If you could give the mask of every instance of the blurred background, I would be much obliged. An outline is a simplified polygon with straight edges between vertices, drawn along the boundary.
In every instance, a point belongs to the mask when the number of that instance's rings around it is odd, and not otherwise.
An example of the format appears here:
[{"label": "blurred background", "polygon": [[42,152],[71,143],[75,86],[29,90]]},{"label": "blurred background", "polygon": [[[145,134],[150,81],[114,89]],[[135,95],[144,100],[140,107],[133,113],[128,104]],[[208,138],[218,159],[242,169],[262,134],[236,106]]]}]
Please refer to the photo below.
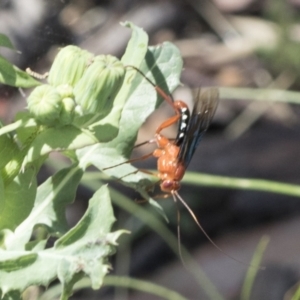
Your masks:
[{"label": "blurred background", "polygon": [[[39,73],[47,72],[60,46],[75,44],[96,54],[111,54],[121,58],[130,36],[130,30],[120,26],[120,22],[128,20],[143,28],[149,34],[151,46],[170,40],[180,49],[184,62],[184,68],[181,79],[182,85],[173,93],[176,99],[190,99],[190,88],[205,86],[266,88],[298,91],[300,86],[300,1],[294,0],[150,0],[75,0],[71,1],[63,0],[0,0],[0,32],[8,36],[20,53],[0,49],[0,53],[22,69],[29,67]],[[272,193],[183,185],[180,194],[191,207],[207,232],[218,246],[231,256],[247,264],[251,259],[257,245],[263,236],[268,236],[270,240],[262,263],[268,269],[258,272],[250,299],[290,299],[300,277],[300,199]],[[253,101],[221,100],[212,124],[189,166],[189,171],[234,177],[266,179],[296,184],[300,182],[299,137],[300,131],[299,106],[284,103],[262,102]],[[157,283],[180,293],[189,299],[223,299],[213,293],[214,289],[203,279],[198,280],[184,268],[183,264],[157,233],[117,207],[115,211],[118,221],[115,228],[129,228],[133,234],[121,239],[117,256],[112,258],[112,274],[127,275]],[[181,241],[222,296],[226,299],[240,299],[240,291],[248,266],[237,263],[213,247],[200,231],[186,210],[181,208]],[[26,107],[26,101],[17,89],[0,85],[0,118],[6,123],[12,122],[16,112]],[[99,291],[83,290],[74,294],[73,299],[160,299],[152,295],[105,287]],[[138,143],[153,137],[156,127],[173,112],[165,104],[150,117],[139,133]],[[70,225],[74,225],[84,211],[92,192],[83,186],[78,192],[77,200],[68,213]],[[167,225],[176,236],[177,225],[176,208],[172,199],[160,201],[170,221]],[[133,200],[139,196],[114,181],[111,185],[124,192]],[[138,163],[138,167],[156,169],[155,159]],[[51,173],[46,167],[40,175],[41,182]],[[149,152],[147,146],[137,149],[136,156]]]}]

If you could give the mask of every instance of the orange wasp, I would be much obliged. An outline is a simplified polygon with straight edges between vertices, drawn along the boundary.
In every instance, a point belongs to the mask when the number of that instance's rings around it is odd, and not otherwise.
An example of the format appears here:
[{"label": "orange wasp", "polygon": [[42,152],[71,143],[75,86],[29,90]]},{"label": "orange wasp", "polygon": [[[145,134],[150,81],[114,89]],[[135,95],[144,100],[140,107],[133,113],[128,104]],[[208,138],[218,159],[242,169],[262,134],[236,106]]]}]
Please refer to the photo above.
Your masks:
[{"label": "orange wasp", "polygon": [[[140,70],[133,66],[127,66],[134,69],[139,73],[154,87],[156,91],[166,102],[170,104],[176,114],[163,122],[156,130],[154,139],[141,144],[156,142],[158,148],[153,151],[153,153],[144,156],[143,159],[152,155],[158,158],[157,163],[157,167],[158,173],[154,174],[150,172],[149,173],[160,178],[160,187],[162,191],[172,196],[176,204],[177,198],[185,206],[198,226],[212,244],[223,252],[211,239],[200,224],[197,218],[191,209],[178,193],[181,186],[180,181],[181,181],[197,147],[210,124],[217,108],[219,100],[219,94],[218,89],[214,88],[207,89],[203,92],[199,92],[191,114],[186,103],[180,100],[173,100],[172,96],[167,94],[158,86],[153,82]],[[177,137],[173,140],[166,138],[160,131],[178,122]],[[134,159],[127,162],[132,162],[139,159]]]},{"label": "orange wasp", "polygon": [[[175,202],[177,198],[186,207],[196,223],[206,236],[217,248],[223,252],[211,239],[204,230],[197,219],[195,215],[190,208],[178,193],[181,185],[180,183],[198,145],[209,126],[215,113],[219,100],[219,96],[218,89],[214,88],[210,88],[201,93],[199,93],[191,113],[186,103],[180,100],[175,100],[147,77],[141,70],[133,66],[126,66],[132,68],[142,75],[154,88],[159,95],[173,108],[175,115],[166,120],[157,128],[153,139],[136,146],[140,146],[149,143],[156,143],[158,148],[151,153],[139,158],[132,159],[125,162],[105,169],[108,169],[123,164],[145,159],[151,156],[157,157],[157,173],[153,173],[145,170],[136,170],[156,176],[160,179],[160,186],[161,190],[169,195],[171,194]],[[161,134],[161,131],[178,122],[178,127],[176,139],[170,139]]]},{"label": "orange wasp", "polygon": [[[175,203],[177,203],[177,199],[185,206],[197,225],[206,237],[212,244],[216,248],[225,255],[237,262],[247,266],[253,266],[237,259],[224,252],[209,236],[199,222],[192,210],[179,194],[178,191],[181,185],[180,183],[197,147],[210,124],[217,108],[219,101],[219,93],[217,88],[209,88],[198,93],[193,109],[191,114],[186,103],[180,100],[173,100],[172,96],[167,94],[158,86],[153,82],[140,70],[133,66],[126,66],[134,69],[139,73],[153,86],[156,91],[166,102],[170,104],[176,114],[163,122],[156,130],[154,138],[137,146],[155,142],[158,148],[151,153],[138,158],[132,159],[117,165],[104,169],[109,169],[116,166],[145,159],[151,156],[158,158],[157,163],[157,174],[146,170],[137,170],[135,173],[139,171],[153,175],[159,178],[161,190],[168,195],[172,195]],[[161,134],[161,131],[178,122],[178,127],[176,139],[170,139]],[[180,257],[184,263],[181,253],[180,243],[179,214],[178,217],[178,237]],[[264,269],[264,267],[256,266],[260,269]]]},{"label": "orange wasp", "polygon": [[[152,85],[160,96],[171,105],[174,110],[175,115],[163,122],[156,130],[154,139],[141,144],[156,142],[158,148],[153,151],[150,155],[158,158],[157,164],[158,174],[152,174],[160,178],[160,187],[163,192],[174,195],[179,196],[177,192],[180,188],[180,183],[198,145],[209,126],[215,113],[219,101],[219,96],[218,89],[214,88],[210,88],[199,94],[191,114],[186,103],[180,100],[174,100],[171,96],[166,94],[162,89],[155,84],[140,70],[132,66],[127,66],[135,69],[138,72]],[[161,134],[160,131],[178,122],[178,130],[176,138],[172,140]],[[127,161],[131,162],[139,159],[137,159]]]}]

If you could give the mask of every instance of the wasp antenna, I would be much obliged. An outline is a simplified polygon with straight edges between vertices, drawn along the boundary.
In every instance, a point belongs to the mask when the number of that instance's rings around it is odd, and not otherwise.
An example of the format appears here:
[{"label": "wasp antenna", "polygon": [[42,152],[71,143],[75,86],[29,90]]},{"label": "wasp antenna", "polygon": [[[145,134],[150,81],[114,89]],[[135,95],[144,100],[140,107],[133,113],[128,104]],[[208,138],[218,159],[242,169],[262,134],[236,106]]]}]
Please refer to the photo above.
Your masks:
[{"label": "wasp antenna", "polygon": [[115,167],[120,166],[124,164],[130,163],[142,160],[144,160],[152,156],[152,152],[150,153],[149,153],[140,157],[131,159],[115,165],[113,165],[109,167],[104,168],[101,170],[107,170]]},{"label": "wasp antenna", "polygon": [[145,78],[155,89],[158,94],[167,102],[172,106],[175,111],[177,111],[176,107],[175,107],[173,102],[174,102],[172,95],[169,94],[169,95],[165,92],[156,84],[145,75],[141,70],[134,66],[130,65],[126,65],[125,67],[127,68],[131,68],[135,70]]},{"label": "wasp antenna", "polygon": [[135,145],[134,148],[137,148],[147,144],[151,144],[156,142],[156,139],[151,139],[147,141],[145,141],[143,142]]},{"label": "wasp antenna", "polygon": [[144,74],[141,70],[136,67],[132,65],[126,65],[125,68],[131,68],[133,69],[143,76],[152,86],[156,87],[157,85]]},{"label": "wasp antenna", "polygon": [[179,194],[177,191],[172,191],[173,197],[175,202],[176,202],[175,199],[177,197],[181,203],[185,206],[188,211],[199,228],[212,245],[222,253],[229,258],[239,263],[248,267],[253,267],[257,268],[261,270],[265,270],[265,268],[264,266],[256,265],[249,264],[239,260],[231,256],[222,250],[210,237],[201,225],[196,216],[193,212],[192,210]]},{"label": "wasp antenna", "polygon": [[177,214],[177,228],[178,246],[178,253],[181,261],[185,268],[188,269],[187,265],[184,260],[182,253],[181,246],[181,240],[180,223],[180,211],[178,207],[178,203],[176,198],[174,194],[172,192],[172,196],[176,206]]}]

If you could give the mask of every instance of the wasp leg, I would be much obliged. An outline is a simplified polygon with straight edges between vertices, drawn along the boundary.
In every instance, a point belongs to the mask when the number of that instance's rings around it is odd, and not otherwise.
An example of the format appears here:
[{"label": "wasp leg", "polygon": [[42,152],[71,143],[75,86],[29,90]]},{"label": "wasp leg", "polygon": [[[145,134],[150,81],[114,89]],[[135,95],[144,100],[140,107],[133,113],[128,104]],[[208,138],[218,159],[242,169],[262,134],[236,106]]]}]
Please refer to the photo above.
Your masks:
[{"label": "wasp leg", "polygon": [[109,167],[103,168],[103,170],[107,170],[121,165],[128,163],[136,162],[137,161],[144,160],[152,156],[153,152],[149,153],[140,157],[131,159],[115,165]]},{"label": "wasp leg", "polygon": [[156,139],[151,139],[147,141],[145,141],[143,142],[134,146],[134,148],[138,148],[139,147],[147,144],[151,144],[156,142]]}]

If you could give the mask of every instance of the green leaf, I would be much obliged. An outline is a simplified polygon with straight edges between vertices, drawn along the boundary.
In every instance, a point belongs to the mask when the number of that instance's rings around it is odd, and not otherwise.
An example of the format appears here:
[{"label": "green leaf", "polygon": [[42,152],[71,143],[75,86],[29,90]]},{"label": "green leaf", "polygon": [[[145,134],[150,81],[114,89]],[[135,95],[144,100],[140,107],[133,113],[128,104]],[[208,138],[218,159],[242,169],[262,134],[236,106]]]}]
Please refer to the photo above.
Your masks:
[{"label": "green leaf", "polygon": [[[38,134],[31,144],[29,148],[26,156],[23,162],[23,167],[27,164],[32,162],[44,155],[48,154],[53,151],[62,151],[78,149],[92,144],[99,143],[99,141],[92,133],[87,130],[81,129],[76,127],[72,125],[67,125],[57,128],[47,128],[43,130],[40,134]],[[104,133],[105,137],[107,135]]]},{"label": "green leaf", "polygon": [[18,146],[11,136],[7,135],[1,135],[0,138],[0,170],[19,152],[19,148]]},{"label": "green leaf", "polygon": [[[15,118],[17,122],[14,123],[14,124],[19,122],[19,126],[15,128],[17,136],[18,141],[22,143],[24,145],[29,145],[34,139],[39,131],[39,126],[28,111],[22,111],[17,113],[16,118]],[[7,127],[11,125],[11,124],[7,126],[5,127]]]},{"label": "green leaf", "polygon": [[[26,154],[26,149],[24,148],[20,151],[17,149],[13,152],[14,156],[4,167],[1,171],[2,176],[4,183],[5,186],[8,186],[20,172],[23,160]],[[38,165],[37,163],[36,166]],[[24,167],[23,170],[25,169]]]},{"label": "green leaf", "polygon": [[4,193],[4,197],[0,199],[0,230],[4,229],[8,229],[13,230],[22,222],[26,219],[32,210],[34,203],[37,188],[36,183],[36,175],[34,169],[28,169],[16,176],[14,179],[9,185],[5,187]]},{"label": "green leaf", "polygon": [[23,300],[23,298],[20,292],[16,291],[12,291],[10,292],[4,295],[6,296],[2,297],[1,296],[1,291],[0,294],[1,299],[4,300]]},{"label": "green leaf", "polygon": [[37,254],[35,253],[29,253],[29,254],[21,256],[16,258],[8,259],[4,261],[0,261],[0,272],[2,271],[7,272],[11,272],[19,270],[23,268],[25,268],[31,265],[35,262],[37,258]]},{"label": "green leaf", "polygon": [[27,73],[22,71],[18,68],[6,60],[4,57],[0,56],[0,82],[7,85],[18,87],[28,88],[40,85],[40,83],[34,79],[28,74]]},{"label": "green leaf", "polygon": [[148,37],[144,30],[143,29],[136,26],[133,23],[129,22],[125,22],[120,25],[126,26],[132,30],[132,35],[125,52],[121,60],[125,65],[134,65],[138,64],[139,66],[140,62],[144,59],[147,49],[148,45]]},{"label": "green leaf", "polygon": [[30,239],[34,226],[39,225],[46,225],[52,233],[60,233],[65,232],[67,228],[67,224],[65,216],[65,209],[67,205],[73,202],[78,185],[82,175],[82,170],[77,167],[72,167],[61,170],[38,187],[34,206],[29,216],[17,227],[13,233],[8,234],[5,238],[5,243],[6,249],[17,250],[25,249],[25,245]]},{"label": "green leaf", "polygon": [[[3,207],[5,206],[2,205],[2,201],[4,201],[4,183],[0,172],[0,207],[4,208]],[[1,208],[0,211],[1,213]]]},{"label": "green leaf", "polygon": [[37,124],[36,122],[33,118],[29,118],[26,120],[21,120],[23,119],[18,120],[15,122],[5,126],[1,128],[0,129],[0,136],[1,136],[8,133],[16,130],[20,128],[34,127],[38,125]]},{"label": "green leaf", "polygon": [[[14,124],[14,130],[17,130],[17,135],[13,138],[7,134],[0,135],[0,159],[1,157],[0,167],[4,182],[5,186],[11,183],[11,182],[20,172],[22,165],[24,159],[31,143],[37,135],[39,131],[39,127],[33,120],[28,113],[24,112],[17,116],[21,118],[16,122]],[[30,166],[35,168],[37,173],[45,158],[43,157]],[[9,128],[13,124],[11,124],[0,129],[3,130]],[[3,167],[2,163],[5,164]],[[10,160],[7,162],[8,158]]]},{"label": "green leaf", "polygon": [[15,49],[9,38],[5,35],[0,33],[0,47],[4,47],[9,48],[13,50]]},{"label": "green leaf", "polygon": [[[71,230],[56,242],[55,247],[58,251],[68,252],[73,252],[74,245],[78,245],[78,247],[83,249],[79,253],[84,249],[90,257],[86,264],[82,263],[79,270],[82,271],[90,277],[93,288],[98,288],[102,285],[103,277],[108,271],[108,267],[105,257],[113,253],[114,249],[110,246],[117,245],[116,240],[124,231],[119,231],[110,233],[111,227],[115,220],[109,196],[109,192],[107,186],[102,186],[94,195],[89,204],[89,207],[85,214],[79,223]],[[67,263],[61,268],[60,273],[65,273],[60,279],[64,286],[69,290],[71,290],[69,283],[73,285],[72,278],[69,271],[73,269],[72,262]]]},{"label": "green leaf", "polygon": [[[55,243],[55,247],[57,248],[65,247],[76,242],[88,242],[90,237],[86,235],[88,233],[97,232],[102,234],[110,232],[111,225],[115,222],[115,218],[113,215],[112,207],[109,198],[109,192],[107,186],[102,186],[94,195],[90,201],[90,205],[84,216],[78,224]],[[98,222],[91,223],[91,220],[98,220]],[[102,198],[102,201],[98,200]],[[93,207],[97,205],[97,208]]]},{"label": "green leaf", "polygon": [[63,286],[62,298],[65,299],[71,295],[73,284],[85,275],[89,276],[93,288],[99,288],[102,284],[103,278],[108,271],[109,267],[107,260],[109,255],[114,254],[116,242],[119,237],[124,231],[110,232],[114,220],[112,208],[107,187],[103,186],[97,191],[89,202],[89,206],[85,214],[76,226],[57,241],[53,248],[35,252],[27,251],[8,251],[0,250],[0,287],[2,295],[14,291],[24,291],[28,286],[35,285],[47,285],[56,278],[60,280]]}]

